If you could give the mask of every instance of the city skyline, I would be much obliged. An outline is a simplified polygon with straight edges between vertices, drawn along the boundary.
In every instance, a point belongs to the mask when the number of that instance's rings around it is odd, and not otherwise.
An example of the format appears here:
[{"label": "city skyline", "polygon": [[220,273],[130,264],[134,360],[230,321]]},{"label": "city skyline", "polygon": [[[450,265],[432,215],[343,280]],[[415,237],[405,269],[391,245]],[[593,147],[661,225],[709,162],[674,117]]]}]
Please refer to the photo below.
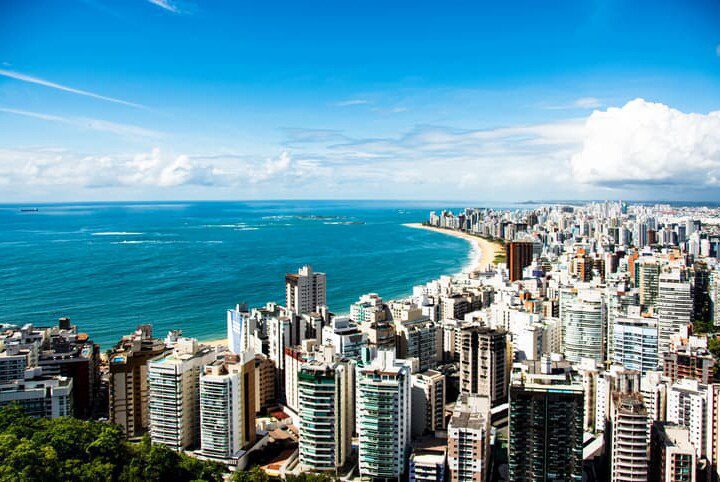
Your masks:
[{"label": "city skyline", "polygon": [[457,4],[441,8],[427,3],[364,6],[271,4],[266,6],[160,0],[113,3],[96,0],[63,3],[39,2],[0,6],[0,96],[0,202],[247,199],[433,199],[456,202],[566,199],[705,200],[717,198],[720,168],[720,42],[712,21],[720,12],[713,2],[679,3],[564,2],[552,10],[525,1],[506,6]]}]

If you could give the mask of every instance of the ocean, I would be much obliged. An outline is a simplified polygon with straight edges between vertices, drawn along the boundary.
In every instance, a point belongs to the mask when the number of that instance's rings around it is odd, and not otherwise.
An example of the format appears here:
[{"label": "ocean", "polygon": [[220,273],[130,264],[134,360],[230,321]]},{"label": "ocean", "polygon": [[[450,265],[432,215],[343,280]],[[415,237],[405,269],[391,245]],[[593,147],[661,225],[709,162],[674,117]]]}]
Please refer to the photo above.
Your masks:
[{"label": "ocean", "polygon": [[374,291],[387,300],[410,294],[412,287],[443,275],[459,272],[470,260],[470,246],[465,240],[401,225],[426,220],[429,211],[452,207],[429,203],[309,201],[266,202],[202,202],[54,204],[27,206],[0,204],[0,323],[52,325],[65,315],[106,350],[141,323],[151,323],[156,336],[164,337],[169,329],[181,329],[185,335],[210,340],[225,337],[225,311],[240,302],[259,307],[269,301],[284,302],[284,275],[307,263],[327,274],[327,297],[331,311],[345,314],[360,295]]}]

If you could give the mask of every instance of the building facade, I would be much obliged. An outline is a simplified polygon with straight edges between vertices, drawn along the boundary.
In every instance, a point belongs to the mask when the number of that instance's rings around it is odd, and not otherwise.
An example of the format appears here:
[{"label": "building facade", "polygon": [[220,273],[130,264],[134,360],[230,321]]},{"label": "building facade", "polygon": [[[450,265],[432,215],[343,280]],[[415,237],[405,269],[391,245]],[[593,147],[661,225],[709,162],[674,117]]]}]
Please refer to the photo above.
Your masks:
[{"label": "building facade", "polygon": [[243,450],[255,442],[256,437],[255,420],[256,414],[255,399],[255,361],[252,353],[246,352],[242,354],[226,354],[223,359],[216,360],[204,367],[200,380],[200,447],[202,456],[232,464],[239,458]]},{"label": "building facade", "polygon": [[484,482],[488,477],[488,469],[490,449],[490,404],[487,397],[465,394],[461,394],[454,408],[448,427],[448,463],[451,482]]},{"label": "building facade", "polygon": [[142,324],[132,335],[123,338],[108,356],[109,372],[109,422],[119,425],[127,437],[131,438],[139,436],[146,432],[149,426],[149,404],[148,361],[163,354],[167,349],[163,341],[152,337],[151,326]]},{"label": "building facade", "polygon": [[582,481],[583,445],[584,393],[581,380],[565,367],[558,367],[547,359],[537,362],[526,362],[526,369],[514,374],[510,387],[508,462],[510,480],[520,482],[548,480]]},{"label": "building facade", "polygon": [[318,307],[326,305],[326,277],[325,273],[314,272],[311,266],[307,265],[299,269],[297,274],[290,273],[286,275],[285,279],[286,289],[286,308],[297,315],[314,312],[316,311]]},{"label": "building facade", "polygon": [[354,364],[349,361],[341,361],[326,363],[322,361],[313,361],[303,364],[298,375],[300,433],[299,448],[299,460],[303,469],[313,471],[335,471],[347,463],[351,450],[351,440],[355,424]]},{"label": "building facade", "polygon": [[199,445],[200,440],[200,375],[204,366],[213,362],[217,356],[213,348],[198,346],[197,340],[182,338],[177,343],[173,351],[148,363],[150,436],[153,443],[161,443],[175,450],[181,450]]},{"label": "building facade", "polygon": [[472,326],[462,329],[460,356],[460,393],[474,394],[488,397],[494,406],[507,402],[507,398],[511,356],[507,333],[502,330],[497,330],[484,327]]},{"label": "building facade", "polygon": [[361,476],[376,479],[395,479],[405,473],[406,459],[408,452],[411,433],[411,403],[410,366],[403,360],[397,360],[393,351],[381,350],[370,364],[357,369],[357,427],[359,451],[359,468]]}]

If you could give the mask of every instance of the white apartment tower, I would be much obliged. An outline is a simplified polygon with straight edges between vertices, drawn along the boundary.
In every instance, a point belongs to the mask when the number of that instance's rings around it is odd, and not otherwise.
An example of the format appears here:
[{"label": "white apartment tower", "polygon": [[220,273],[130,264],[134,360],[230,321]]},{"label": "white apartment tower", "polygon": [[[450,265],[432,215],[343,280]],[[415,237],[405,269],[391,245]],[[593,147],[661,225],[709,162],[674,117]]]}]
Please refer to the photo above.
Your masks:
[{"label": "white apartment tower", "polygon": [[712,392],[707,385],[701,383],[696,380],[682,379],[672,384],[668,390],[667,397],[667,421],[689,429],[690,441],[695,449],[697,458],[707,457],[708,451],[708,413]]},{"label": "white apartment tower", "polygon": [[629,369],[640,371],[644,375],[647,371],[657,370],[659,361],[658,354],[658,337],[657,318],[644,317],[637,317],[618,317],[614,324],[612,344],[613,344],[612,357],[613,362],[624,366]]},{"label": "white apartment tower", "polygon": [[215,349],[208,347],[199,347],[196,339],[180,338],[176,343],[173,351],[159,358],[148,362],[150,433],[153,443],[161,443],[175,450],[180,450],[197,445],[200,439],[200,398],[199,394],[200,375],[204,366],[214,361],[216,357]]},{"label": "white apartment tower", "polygon": [[252,353],[246,352],[241,355],[226,354],[224,359],[219,359],[205,366],[200,381],[200,414],[201,454],[209,458],[221,461],[233,461],[239,457],[242,450],[255,441],[255,359]]},{"label": "white apartment tower", "polygon": [[326,277],[325,273],[314,273],[310,265],[306,265],[299,269],[298,274],[286,274],[285,280],[286,288],[286,308],[298,315],[317,311],[318,306],[322,306],[326,305]]},{"label": "white apartment tower", "polygon": [[35,367],[26,371],[23,378],[10,381],[0,384],[0,407],[10,404],[17,404],[21,406],[26,414],[35,417],[55,418],[73,415],[73,379],[68,377],[43,375],[41,367]]},{"label": "white apartment tower", "polygon": [[412,388],[412,436],[420,436],[427,432],[432,433],[436,431],[445,429],[445,376],[437,370],[428,370],[424,372],[413,374],[411,382]]},{"label": "white apartment tower", "polygon": [[599,364],[604,362],[605,348],[605,325],[606,321],[605,306],[600,292],[593,290],[585,290],[579,292],[576,300],[568,304],[565,315],[564,340],[565,356],[570,362],[579,363],[582,358],[592,358]]},{"label": "white apartment tower", "polygon": [[411,434],[411,369],[408,361],[396,359],[394,351],[381,350],[370,364],[357,369],[357,427],[359,450],[359,467],[361,476],[377,479],[384,478],[388,479],[401,477],[405,470],[405,462]]},{"label": "white apartment tower", "polygon": [[692,322],[693,304],[691,285],[686,279],[682,271],[677,269],[660,274],[657,302],[658,320],[658,349],[660,353],[669,351],[671,337]]},{"label": "white apartment tower", "polygon": [[637,392],[626,393],[614,392],[613,397],[612,424],[611,482],[646,482],[648,478],[648,456],[649,422],[641,394]]},{"label": "white apartment tower", "polygon": [[227,328],[228,348],[233,353],[241,353],[250,349],[250,341],[248,338],[248,324],[253,320],[246,311],[246,307],[238,304],[234,309],[227,310]]}]

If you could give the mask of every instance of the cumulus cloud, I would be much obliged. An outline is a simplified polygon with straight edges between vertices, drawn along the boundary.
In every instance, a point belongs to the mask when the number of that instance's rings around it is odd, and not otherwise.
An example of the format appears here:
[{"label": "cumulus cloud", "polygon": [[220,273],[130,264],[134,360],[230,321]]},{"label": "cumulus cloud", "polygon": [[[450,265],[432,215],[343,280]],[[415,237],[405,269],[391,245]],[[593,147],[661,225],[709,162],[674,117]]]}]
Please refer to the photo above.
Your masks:
[{"label": "cumulus cloud", "polygon": [[[467,129],[437,125],[418,125],[392,136],[363,137],[332,129],[286,128],[283,149],[271,157],[239,151],[217,151],[176,156],[157,149],[135,155],[122,156],[82,155],[55,149],[0,150],[0,184],[7,186],[64,186],[142,188],[153,194],[153,188],[166,188],[165,193],[189,192],[208,197],[237,196],[239,192],[250,197],[311,197],[509,200],[530,199],[589,199],[614,195],[648,199],[697,197],[700,187],[711,193],[720,189],[720,111],[707,114],[684,113],[664,105],[637,99],[623,106],[594,111],[591,115],[554,122],[483,129]],[[179,186],[196,186],[191,189],[172,191]],[[659,195],[657,185],[664,186]]]},{"label": "cumulus cloud", "polygon": [[660,103],[648,102],[642,99],[635,99],[622,107],[593,112],[586,121],[583,133],[582,147],[570,160],[573,178],[582,183],[612,187],[655,184],[703,186],[714,186],[720,184],[720,111],[707,114],[684,113]]},{"label": "cumulus cloud", "polygon": [[49,186],[58,185],[94,188],[129,186],[175,187],[185,185],[209,185],[222,182],[222,172],[211,166],[194,161],[185,156],[172,156],[164,154],[157,148],[149,152],[138,154],[129,158],[109,156],[79,156],[69,151],[50,149],[0,149],[0,179],[9,184],[31,186]]}]

